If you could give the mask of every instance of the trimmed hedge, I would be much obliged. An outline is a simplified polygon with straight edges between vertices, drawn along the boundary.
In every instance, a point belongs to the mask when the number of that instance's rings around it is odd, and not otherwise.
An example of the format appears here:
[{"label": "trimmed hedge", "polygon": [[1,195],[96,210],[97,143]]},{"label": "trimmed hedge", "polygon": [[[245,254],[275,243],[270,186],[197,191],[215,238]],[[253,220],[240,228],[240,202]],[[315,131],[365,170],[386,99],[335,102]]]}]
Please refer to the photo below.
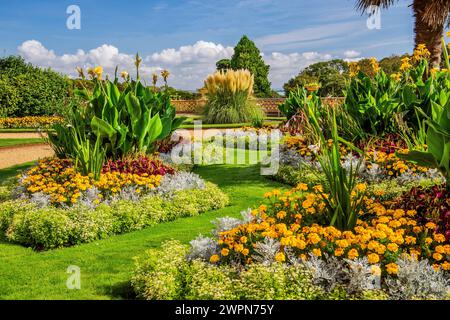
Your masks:
[{"label": "trimmed hedge", "polygon": [[175,192],[174,196],[169,199],[154,195],[146,196],[135,202],[122,200],[114,202],[109,205],[101,204],[94,209],[82,206],[76,206],[65,209],[52,207],[38,208],[35,204],[22,200],[10,200],[0,204],[0,236],[11,242],[16,242],[40,250],[85,243],[104,238],[114,234],[119,234],[142,229],[159,223],[173,220],[181,217],[198,215],[203,212],[224,207],[228,204],[228,198],[216,185],[207,182],[205,189],[185,190]]},{"label": "trimmed hedge", "polygon": [[60,74],[49,69],[43,69],[26,63],[23,58],[15,56],[11,56],[0,59],[0,117],[12,117],[37,116],[59,114],[63,114],[65,108],[72,99],[69,94],[70,82],[68,78]]}]

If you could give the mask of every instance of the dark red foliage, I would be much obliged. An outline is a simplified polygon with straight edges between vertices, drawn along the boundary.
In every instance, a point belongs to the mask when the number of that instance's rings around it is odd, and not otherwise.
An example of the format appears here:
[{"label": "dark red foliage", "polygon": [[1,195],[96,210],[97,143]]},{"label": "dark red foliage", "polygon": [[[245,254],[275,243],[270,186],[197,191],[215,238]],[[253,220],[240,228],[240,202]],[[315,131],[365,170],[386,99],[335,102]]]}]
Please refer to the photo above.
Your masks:
[{"label": "dark red foliage", "polygon": [[182,142],[183,138],[183,137],[179,136],[177,140],[172,140],[172,138],[171,136],[167,137],[167,138],[156,142],[156,151],[160,153],[168,153],[178,144]]},{"label": "dark red foliage", "polygon": [[158,175],[173,174],[175,171],[175,169],[167,165],[163,164],[163,162],[157,159],[153,159],[149,157],[145,156],[141,156],[137,158],[127,158],[120,160],[109,160],[104,164],[102,172],[104,173],[109,172],[115,172],[136,174],[141,175],[145,174],[152,175]]},{"label": "dark red foliage", "polygon": [[420,224],[424,224],[431,221],[437,224],[438,228],[438,232],[445,234],[447,242],[450,240],[450,192],[445,185],[440,186],[435,186],[426,189],[421,187],[412,188],[409,192],[403,194],[397,201],[397,207],[399,206],[404,209],[416,210],[418,214]]}]

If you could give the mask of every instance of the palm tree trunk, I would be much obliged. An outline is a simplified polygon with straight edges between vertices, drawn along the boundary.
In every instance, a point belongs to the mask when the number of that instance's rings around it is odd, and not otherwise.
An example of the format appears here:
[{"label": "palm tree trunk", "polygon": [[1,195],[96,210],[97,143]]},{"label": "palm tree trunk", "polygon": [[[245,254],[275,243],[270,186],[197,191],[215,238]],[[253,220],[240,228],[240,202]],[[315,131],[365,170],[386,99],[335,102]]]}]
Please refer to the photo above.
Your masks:
[{"label": "palm tree trunk", "polygon": [[443,24],[432,25],[429,23],[425,22],[424,15],[425,15],[427,3],[430,0],[413,0],[413,8],[415,19],[415,25],[414,29],[415,33],[415,47],[419,44],[425,44],[427,48],[430,52],[430,61],[431,65],[438,67],[440,63],[442,51],[441,40],[444,28]]}]

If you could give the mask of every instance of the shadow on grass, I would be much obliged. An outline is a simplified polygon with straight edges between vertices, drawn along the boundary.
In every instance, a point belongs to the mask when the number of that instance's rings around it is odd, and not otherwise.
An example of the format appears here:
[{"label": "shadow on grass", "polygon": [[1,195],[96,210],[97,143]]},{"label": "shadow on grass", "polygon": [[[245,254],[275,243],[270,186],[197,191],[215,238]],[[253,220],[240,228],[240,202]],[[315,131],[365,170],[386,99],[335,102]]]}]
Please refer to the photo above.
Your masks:
[{"label": "shadow on grass", "polygon": [[122,282],[116,283],[114,285],[102,287],[102,292],[99,293],[109,296],[114,299],[134,300],[138,298],[137,297],[134,291],[130,281],[126,281]]},{"label": "shadow on grass", "polygon": [[0,181],[9,179],[15,176],[21,172],[22,171],[27,169],[36,163],[34,162],[28,162],[23,164],[22,164],[3,169],[0,169]]}]

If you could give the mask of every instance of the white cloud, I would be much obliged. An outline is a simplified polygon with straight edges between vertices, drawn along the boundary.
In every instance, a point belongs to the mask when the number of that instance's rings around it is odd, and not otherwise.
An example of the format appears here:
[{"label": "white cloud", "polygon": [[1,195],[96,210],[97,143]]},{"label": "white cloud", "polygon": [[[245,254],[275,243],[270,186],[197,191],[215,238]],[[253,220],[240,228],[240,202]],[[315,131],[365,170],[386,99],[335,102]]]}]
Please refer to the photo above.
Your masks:
[{"label": "white cloud", "polygon": [[324,61],[332,59],[331,54],[323,54],[316,52],[293,53],[289,54],[285,54],[277,52],[274,52],[264,57],[265,62],[270,65],[270,79],[272,83],[272,87],[275,89],[281,89],[283,84],[291,78],[299,73],[300,70],[303,69],[309,65],[320,61]]},{"label": "white cloud", "polygon": [[[171,73],[169,85],[182,89],[194,90],[202,86],[207,75],[215,71],[215,62],[224,58],[230,58],[233,53],[233,48],[210,42],[199,41],[195,44],[162,50],[144,57],[141,68],[141,77],[149,82],[152,74],[167,68]],[[58,55],[52,50],[48,49],[37,40],[29,40],[21,44],[18,48],[18,54],[23,56],[25,60],[41,67],[50,67],[55,70],[73,77],[78,76],[75,68],[79,66],[86,68],[101,65],[107,74],[113,75],[115,67],[119,65],[119,71],[126,70],[134,75],[134,55],[120,52],[118,48],[112,45],[104,44],[97,48],[86,51],[79,49],[75,53]],[[316,52],[290,53],[271,52],[263,55],[265,62],[270,65],[270,79],[273,88],[280,89],[284,83],[292,77],[298,74],[300,70],[315,62],[328,60],[335,58],[329,54]]]},{"label": "white cloud", "polygon": [[260,46],[264,48],[278,48],[278,50],[282,49],[299,48],[303,46],[309,46],[313,43],[329,44],[339,42],[341,38],[347,36],[350,31],[353,35],[360,24],[359,20],[354,22],[349,22],[326,24],[298,29],[282,33],[268,35],[258,38],[255,42]]},{"label": "white cloud", "polygon": [[362,53],[355,50],[348,50],[344,52],[344,57],[347,58],[356,58],[360,56],[361,54]]}]

